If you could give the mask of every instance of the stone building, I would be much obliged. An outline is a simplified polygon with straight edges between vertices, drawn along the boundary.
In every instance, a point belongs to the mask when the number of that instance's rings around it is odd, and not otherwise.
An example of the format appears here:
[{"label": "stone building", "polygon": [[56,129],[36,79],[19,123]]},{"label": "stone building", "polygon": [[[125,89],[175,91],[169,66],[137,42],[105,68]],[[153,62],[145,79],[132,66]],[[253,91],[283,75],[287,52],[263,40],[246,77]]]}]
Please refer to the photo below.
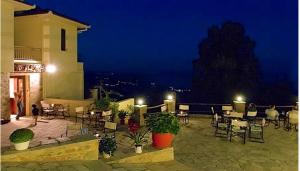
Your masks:
[{"label": "stone building", "polygon": [[41,9],[34,5],[28,4],[22,1],[12,0],[1,0],[1,119],[9,120],[12,113],[16,113],[16,93],[23,95],[24,111],[25,115],[31,115],[31,104],[40,104],[41,99],[50,98],[67,99],[82,100],[84,97],[84,76],[83,63],[77,61],[77,40],[78,34],[83,32],[90,28],[89,25],[77,20],[65,16],[53,11]]}]

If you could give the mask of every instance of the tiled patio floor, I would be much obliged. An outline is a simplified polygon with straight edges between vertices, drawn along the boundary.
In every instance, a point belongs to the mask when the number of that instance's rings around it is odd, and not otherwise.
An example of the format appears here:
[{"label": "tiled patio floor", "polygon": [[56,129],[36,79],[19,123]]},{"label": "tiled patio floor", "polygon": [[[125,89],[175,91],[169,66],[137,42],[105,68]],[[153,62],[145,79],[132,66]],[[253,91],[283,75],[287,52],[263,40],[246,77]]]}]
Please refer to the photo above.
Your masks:
[{"label": "tiled patio floor", "polygon": [[[109,166],[114,170],[118,170],[122,171],[131,170],[166,170],[186,170],[190,168],[193,170],[247,170],[251,171],[255,170],[269,170],[292,171],[297,170],[298,158],[298,136],[297,132],[287,132],[281,128],[276,129],[271,125],[265,128],[265,143],[258,143],[246,141],[246,144],[242,144],[239,138],[235,138],[231,143],[225,139],[214,137],[214,129],[211,127],[209,118],[198,117],[192,118],[187,126],[183,126],[180,132],[176,137],[174,142],[175,156],[175,161],[171,162],[166,162],[154,164],[113,164]],[[51,120],[46,123],[39,122],[37,126],[32,128],[36,134],[34,142],[49,137],[56,137],[61,135],[65,129],[65,125],[72,121],[60,120]],[[51,162],[56,170],[73,170],[86,167],[86,170],[98,170],[103,167],[109,168],[100,161],[92,161],[90,162],[77,162],[78,167],[69,167],[70,162]],[[18,127],[28,127],[31,123],[31,119],[24,118],[20,121],[13,122],[1,126],[2,133],[1,138],[1,146],[10,145],[8,137],[13,130]],[[127,148],[131,145],[125,145],[124,137],[119,132],[117,139],[122,147],[118,149]],[[46,167],[44,163],[33,163],[37,169]],[[30,169],[26,166],[26,170]],[[3,169],[8,169],[8,166]],[[117,152],[116,155],[121,154]],[[11,169],[17,167],[13,166]]]}]

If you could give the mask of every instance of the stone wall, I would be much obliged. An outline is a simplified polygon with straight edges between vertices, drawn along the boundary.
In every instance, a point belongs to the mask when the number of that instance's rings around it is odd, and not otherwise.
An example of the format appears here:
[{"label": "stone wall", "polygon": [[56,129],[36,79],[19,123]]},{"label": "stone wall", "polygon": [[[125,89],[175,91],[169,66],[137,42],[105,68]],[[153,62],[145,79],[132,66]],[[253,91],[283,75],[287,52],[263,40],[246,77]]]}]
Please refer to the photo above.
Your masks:
[{"label": "stone wall", "polygon": [[10,111],[9,104],[10,100],[9,91],[9,73],[5,73],[1,72],[1,81],[0,85],[1,95],[1,106],[0,110],[1,118],[7,120],[11,119],[10,118]]},{"label": "stone wall", "polygon": [[62,144],[44,145],[46,146],[37,147],[22,151],[15,151],[17,150],[3,152],[5,153],[1,155],[1,161],[4,162],[14,162],[37,161],[52,161],[75,160],[98,160],[98,144],[99,146],[98,140],[93,137],[82,137],[82,138],[76,141],[67,142]]},{"label": "stone wall", "polygon": [[30,96],[29,94],[30,99],[30,103],[29,106],[31,110],[31,105],[34,104],[38,104],[36,105],[40,106],[40,102],[42,98],[42,85],[41,81],[42,83],[41,73],[31,73],[30,76]]}]

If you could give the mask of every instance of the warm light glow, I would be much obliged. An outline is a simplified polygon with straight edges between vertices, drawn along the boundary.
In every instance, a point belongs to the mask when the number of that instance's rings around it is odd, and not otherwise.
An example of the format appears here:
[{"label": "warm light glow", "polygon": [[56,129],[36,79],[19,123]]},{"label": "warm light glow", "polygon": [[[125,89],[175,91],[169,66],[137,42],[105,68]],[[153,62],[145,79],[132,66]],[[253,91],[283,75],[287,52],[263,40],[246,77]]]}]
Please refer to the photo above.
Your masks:
[{"label": "warm light glow", "polygon": [[46,66],[46,72],[51,73],[57,72],[56,71],[56,66],[54,65],[50,64]]},{"label": "warm light glow", "polygon": [[14,78],[10,78],[9,83],[9,84],[10,98],[14,98]]},{"label": "warm light glow", "polygon": [[144,104],[144,100],[142,99],[138,99],[137,102],[138,105],[143,105]]},{"label": "warm light glow", "polygon": [[91,111],[91,115],[94,115],[95,114],[94,111]]},{"label": "warm light glow", "polygon": [[51,107],[54,107],[54,104],[51,104]]},{"label": "warm light glow", "polygon": [[243,97],[241,96],[237,96],[236,100],[239,102],[242,102],[243,101]]},{"label": "warm light glow", "polygon": [[169,100],[173,100],[173,96],[170,94],[168,95],[167,96],[168,101]]}]

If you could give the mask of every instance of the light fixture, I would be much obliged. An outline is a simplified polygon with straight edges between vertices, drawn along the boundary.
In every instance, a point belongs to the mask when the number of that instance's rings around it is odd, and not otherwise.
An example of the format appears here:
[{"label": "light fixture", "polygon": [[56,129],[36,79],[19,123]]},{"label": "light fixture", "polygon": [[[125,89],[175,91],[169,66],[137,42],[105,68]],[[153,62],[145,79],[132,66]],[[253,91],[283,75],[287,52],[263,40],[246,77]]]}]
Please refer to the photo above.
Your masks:
[{"label": "light fixture", "polygon": [[244,100],[242,96],[237,96],[236,99],[238,102],[242,102]]},{"label": "light fixture", "polygon": [[144,104],[144,100],[142,99],[138,99],[137,102],[138,105],[140,106]]},{"label": "light fixture", "polygon": [[168,95],[167,96],[167,100],[173,100],[173,96],[170,94]]},{"label": "light fixture", "polygon": [[91,115],[94,115],[95,114],[94,111],[91,111]]},{"label": "light fixture", "polygon": [[46,72],[51,73],[57,72],[56,71],[56,66],[54,65],[50,64],[46,66]]}]

